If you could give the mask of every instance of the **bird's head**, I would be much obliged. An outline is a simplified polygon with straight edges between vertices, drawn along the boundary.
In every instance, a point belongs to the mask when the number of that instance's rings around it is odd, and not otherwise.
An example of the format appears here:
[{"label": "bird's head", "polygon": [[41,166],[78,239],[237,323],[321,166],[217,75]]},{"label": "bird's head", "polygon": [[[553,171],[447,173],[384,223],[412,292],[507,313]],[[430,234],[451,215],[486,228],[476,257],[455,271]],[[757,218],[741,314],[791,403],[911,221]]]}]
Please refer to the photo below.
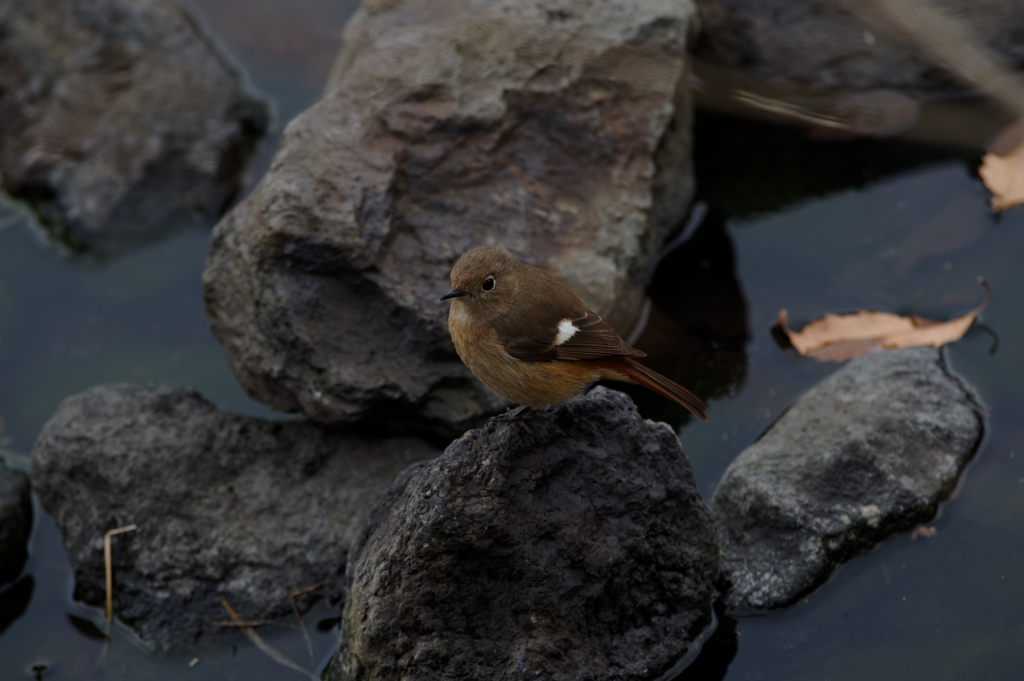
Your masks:
[{"label": "bird's head", "polygon": [[493,320],[505,312],[513,300],[516,287],[516,272],[523,264],[507,251],[492,247],[481,247],[463,254],[456,263],[450,277],[452,287],[440,300],[452,300],[452,307],[463,309],[473,323],[483,323]]}]

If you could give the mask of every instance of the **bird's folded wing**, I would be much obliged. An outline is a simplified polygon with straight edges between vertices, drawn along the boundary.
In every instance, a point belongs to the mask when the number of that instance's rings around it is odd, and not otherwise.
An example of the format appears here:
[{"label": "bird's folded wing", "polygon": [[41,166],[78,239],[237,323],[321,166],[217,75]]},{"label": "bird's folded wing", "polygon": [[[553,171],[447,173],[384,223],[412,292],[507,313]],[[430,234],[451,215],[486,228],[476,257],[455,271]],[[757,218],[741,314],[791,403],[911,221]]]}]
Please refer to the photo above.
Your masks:
[{"label": "bird's folded wing", "polygon": [[528,330],[504,328],[499,324],[494,325],[498,341],[509,356],[526,361],[585,360],[615,356],[644,357],[645,353],[630,347],[620,338],[611,325],[589,309],[582,308],[556,321],[538,324]]}]

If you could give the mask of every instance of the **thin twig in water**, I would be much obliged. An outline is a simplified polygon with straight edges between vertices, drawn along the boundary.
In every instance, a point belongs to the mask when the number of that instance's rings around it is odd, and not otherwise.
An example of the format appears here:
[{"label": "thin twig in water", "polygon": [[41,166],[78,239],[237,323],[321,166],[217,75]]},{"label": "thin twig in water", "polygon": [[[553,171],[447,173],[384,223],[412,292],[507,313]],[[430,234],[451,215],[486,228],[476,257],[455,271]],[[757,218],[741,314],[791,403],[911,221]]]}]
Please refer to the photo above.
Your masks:
[{"label": "thin twig in water", "polygon": [[104,553],[105,575],[106,599],[106,619],[108,624],[111,622],[113,613],[112,592],[112,550],[111,539],[114,535],[136,530],[138,525],[132,523],[131,525],[119,528],[113,529],[105,533],[104,538]]},{"label": "thin twig in water", "polygon": [[[316,676],[307,670],[296,664],[277,650],[268,644],[255,632],[251,626],[240,626],[241,630],[253,644],[272,659],[280,664],[310,677],[313,681],[317,681]],[[233,621],[237,623],[244,622],[223,597],[220,597],[221,603]]]},{"label": "thin twig in water", "polygon": [[241,628],[248,627],[277,626],[295,629],[296,626],[288,623],[268,620],[244,621],[230,621],[217,620],[206,622],[212,626],[220,626]]},{"label": "thin twig in water", "polygon": [[736,100],[749,106],[781,116],[801,121],[805,123],[821,127],[845,130],[850,128],[849,124],[837,117],[815,112],[783,100],[768,97],[744,90],[736,90],[733,95]]},{"label": "thin twig in water", "polygon": [[298,608],[295,598],[319,589],[328,585],[329,579],[308,587],[294,591],[288,596],[306,641],[311,661],[315,664],[315,656],[312,641]]},{"label": "thin twig in water", "polygon": [[111,638],[111,626],[113,613],[112,592],[112,548],[111,539],[114,535],[137,530],[137,525],[133,524],[125,527],[113,529],[104,534],[104,557],[106,600],[106,638],[100,651],[97,663],[98,667],[104,665]]}]

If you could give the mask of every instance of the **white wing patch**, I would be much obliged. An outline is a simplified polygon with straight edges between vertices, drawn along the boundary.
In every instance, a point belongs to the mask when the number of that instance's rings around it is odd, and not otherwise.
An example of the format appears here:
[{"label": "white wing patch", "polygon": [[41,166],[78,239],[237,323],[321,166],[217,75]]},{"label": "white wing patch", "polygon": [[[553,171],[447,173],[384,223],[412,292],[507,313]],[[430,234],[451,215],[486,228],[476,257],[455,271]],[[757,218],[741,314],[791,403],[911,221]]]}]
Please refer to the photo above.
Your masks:
[{"label": "white wing patch", "polygon": [[558,333],[555,341],[555,345],[561,345],[567,341],[576,334],[579,329],[573,325],[571,321],[567,320],[562,320],[558,326]]}]

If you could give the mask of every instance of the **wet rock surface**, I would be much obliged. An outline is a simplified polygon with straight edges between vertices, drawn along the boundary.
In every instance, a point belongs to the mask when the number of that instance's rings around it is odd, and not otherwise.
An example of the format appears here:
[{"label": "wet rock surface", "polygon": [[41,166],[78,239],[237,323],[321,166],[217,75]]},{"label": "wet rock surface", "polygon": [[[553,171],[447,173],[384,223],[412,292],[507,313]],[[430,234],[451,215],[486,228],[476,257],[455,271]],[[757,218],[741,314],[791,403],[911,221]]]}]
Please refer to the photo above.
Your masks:
[{"label": "wet rock surface", "polygon": [[439,459],[407,468],[371,513],[350,554],[347,576],[351,579],[339,651],[325,677],[334,681],[345,679],[641,679],[654,678],[680,657],[709,621],[719,550],[712,514],[697,492],[692,469],[670,427],[642,419],[626,395],[600,387],[564,406],[500,415],[454,442]]},{"label": "wet rock surface", "polygon": [[691,2],[622,0],[592,2],[499,0],[482,5],[464,0],[368,3],[352,18],[324,100],[288,125],[278,155],[257,189],[216,227],[205,275],[205,293],[212,326],[248,393],[278,410],[303,412],[324,424],[370,420],[397,427],[416,423],[455,437],[503,404],[459,362],[446,331],[448,305],[439,303],[457,256],[479,245],[500,245],[530,264],[546,267],[626,335],[640,315],[645,281],[657,250],[683,217],[692,193],[687,46],[695,11]]},{"label": "wet rock surface", "polygon": [[854,360],[798,400],[755,444],[743,451],[726,472],[711,501],[719,526],[723,550],[722,569],[726,607],[736,615],[788,605],[826,580],[836,566],[888,536],[934,517],[939,502],[950,494],[981,439],[982,427],[980,408],[958,380],[949,374],[938,350],[929,347],[877,352]]},{"label": "wet rock surface", "polygon": [[0,585],[12,581],[20,575],[27,558],[27,546],[32,527],[33,516],[31,497],[31,488],[28,478],[25,474],[9,469],[0,462]]},{"label": "wet rock surface", "polygon": [[[825,89],[861,89],[888,88],[919,91],[955,90],[963,88],[932,56],[925,53],[910,40],[885,30],[876,22],[867,23],[844,9],[845,0],[822,2],[815,0],[697,0],[701,15],[703,33],[697,53],[702,58],[720,64],[756,69],[783,81]],[[1010,68],[1024,70],[1024,16],[1018,3],[1004,0],[931,0],[930,4],[967,26],[979,40]]]},{"label": "wet rock surface", "polygon": [[51,235],[72,249],[104,253],[119,252],[196,220],[196,213],[208,220],[218,217],[238,190],[242,171],[257,139],[267,126],[267,108],[242,90],[238,73],[217,52],[175,1],[169,0],[0,0],[0,180],[5,191],[26,202]]},{"label": "wet rock surface", "polygon": [[76,580],[75,598],[98,606],[105,600],[102,540],[106,531],[136,523],[138,530],[113,537],[114,603],[117,615],[158,647],[169,648],[226,631],[207,622],[227,619],[218,597],[222,597],[246,619],[266,619],[290,614],[289,593],[337,576],[344,569],[347,551],[366,513],[404,467],[440,452],[415,439],[364,440],[345,432],[327,430],[299,421],[272,422],[223,413],[193,391],[119,385],[99,387],[67,400],[41,433],[32,456],[32,481],[41,503],[60,527]]}]

